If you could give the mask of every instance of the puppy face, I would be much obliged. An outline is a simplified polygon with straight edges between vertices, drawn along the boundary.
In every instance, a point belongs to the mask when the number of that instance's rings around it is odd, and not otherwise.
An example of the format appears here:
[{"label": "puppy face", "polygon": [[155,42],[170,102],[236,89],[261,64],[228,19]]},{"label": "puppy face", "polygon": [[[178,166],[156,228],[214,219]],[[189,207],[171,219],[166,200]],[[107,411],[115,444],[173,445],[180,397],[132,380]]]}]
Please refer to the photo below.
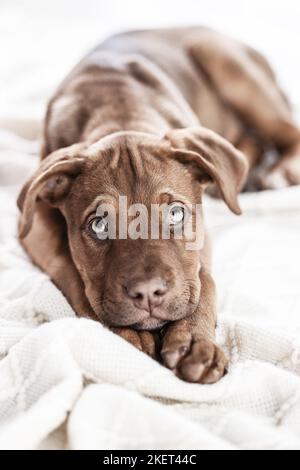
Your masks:
[{"label": "puppy face", "polygon": [[[60,150],[51,155],[42,163],[38,173],[24,188],[19,199],[19,204],[23,211],[21,223],[21,236],[25,236],[30,229],[37,199],[42,199],[60,210],[66,221],[68,242],[72,258],[83,281],[86,295],[96,315],[101,322],[109,326],[129,326],[139,329],[159,329],[164,323],[186,317],[195,311],[201,295],[201,288],[199,276],[201,242],[196,250],[187,249],[187,238],[184,233],[178,240],[174,234],[173,227],[183,223],[184,217],[189,217],[193,232],[192,237],[203,240],[203,225],[201,207],[202,193],[208,181],[214,179],[228,205],[238,213],[236,194],[244,174],[244,162],[242,156],[228,144],[215,141],[215,136],[208,131],[208,135],[183,134],[178,130],[163,139],[137,133],[124,133],[112,135],[89,147],[79,145]],[[132,219],[127,209],[135,204],[142,204],[147,211],[147,237],[121,237],[119,223],[125,216],[128,225]],[[165,240],[159,230],[159,238],[153,239],[149,230],[151,207],[165,206],[165,213],[159,217],[159,226],[163,217],[169,217],[170,236]],[[109,222],[114,216],[118,222],[114,237],[98,238],[98,231],[105,231]],[[233,169],[227,161],[225,170],[219,162],[223,157],[226,161],[228,151],[234,162]],[[188,215],[180,210],[185,205],[194,208],[198,204],[198,213],[191,210]],[[127,203],[126,213],[121,213],[120,198],[126,196]],[[105,222],[103,216],[99,216],[99,207],[102,203],[107,208]],[[194,150],[195,144],[199,150],[200,142],[203,147],[200,154]],[[210,139],[214,141],[212,151]]]}]

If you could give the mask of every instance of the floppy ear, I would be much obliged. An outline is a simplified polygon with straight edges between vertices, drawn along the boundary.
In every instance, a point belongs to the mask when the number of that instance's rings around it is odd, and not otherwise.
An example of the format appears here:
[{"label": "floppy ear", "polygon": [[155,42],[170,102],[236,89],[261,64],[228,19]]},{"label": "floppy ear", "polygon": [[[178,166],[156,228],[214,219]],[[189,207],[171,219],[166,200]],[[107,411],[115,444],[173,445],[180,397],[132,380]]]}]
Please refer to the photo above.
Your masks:
[{"label": "floppy ear", "polygon": [[242,188],[247,176],[248,170],[248,163],[244,154],[237,149],[221,136],[210,130],[200,126],[184,129],[179,129],[168,132],[165,137],[170,141],[172,148],[172,155],[183,164],[185,164],[197,179],[203,182],[214,181],[217,185],[222,196],[227,205],[236,214],[241,214],[241,210],[238,201],[238,193]]},{"label": "floppy ear", "polygon": [[48,203],[54,207],[58,207],[67,195],[76,176],[82,171],[85,160],[85,157],[75,157],[68,155],[62,155],[61,152],[51,155],[42,161],[38,170],[25,185],[21,191],[17,201],[17,204],[22,214],[19,227],[19,235],[21,239],[25,238],[31,229],[33,221],[36,203],[39,199]]}]

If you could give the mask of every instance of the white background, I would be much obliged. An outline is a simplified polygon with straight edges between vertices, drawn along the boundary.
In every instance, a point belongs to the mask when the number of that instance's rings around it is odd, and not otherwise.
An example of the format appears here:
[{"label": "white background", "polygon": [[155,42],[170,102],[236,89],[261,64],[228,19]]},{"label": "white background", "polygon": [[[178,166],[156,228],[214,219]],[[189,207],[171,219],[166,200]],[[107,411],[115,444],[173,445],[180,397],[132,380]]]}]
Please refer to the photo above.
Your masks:
[{"label": "white background", "polygon": [[8,128],[17,115],[19,121],[31,119],[38,122],[43,114],[46,100],[59,82],[78,59],[87,51],[107,35],[130,28],[138,28],[164,26],[198,24],[208,25],[231,34],[257,47],[271,59],[288,94],[296,104],[300,103],[300,0],[105,0],[0,0],[0,126]]}]

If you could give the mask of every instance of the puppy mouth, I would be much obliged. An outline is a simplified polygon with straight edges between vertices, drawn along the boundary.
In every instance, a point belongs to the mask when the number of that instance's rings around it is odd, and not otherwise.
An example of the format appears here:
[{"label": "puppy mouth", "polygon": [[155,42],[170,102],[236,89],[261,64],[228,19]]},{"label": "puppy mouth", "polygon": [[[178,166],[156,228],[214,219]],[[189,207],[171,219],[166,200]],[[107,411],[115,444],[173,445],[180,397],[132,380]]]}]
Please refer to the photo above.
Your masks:
[{"label": "puppy mouth", "polygon": [[109,298],[101,299],[100,306],[98,303],[98,308],[100,307],[101,312],[99,315],[103,324],[104,324],[108,327],[121,328],[130,328],[136,330],[159,330],[169,323],[180,320],[188,316],[195,311],[196,305],[191,299],[191,295],[183,301],[179,302],[175,302],[172,304],[153,308],[149,311],[144,309],[127,309],[123,303],[113,301]]},{"label": "puppy mouth", "polygon": [[157,313],[155,310],[151,314],[147,312],[148,316],[129,326],[136,330],[160,330],[166,325],[175,321],[178,321],[187,317],[195,311],[196,307],[192,302],[188,302],[186,306],[175,313],[173,310],[173,316],[167,315],[164,311],[162,316],[158,315],[163,312],[158,311]]},{"label": "puppy mouth", "polygon": [[158,330],[171,321],[171,319],[164,319],[153,316],[148,312],[144,311],[141,311],[139,317],[135,321],[131,320],[127,320],[115,322],[107,321],[107,325],[111,327],[122,328],[129,328],[137,330]]},{"label": "puppy mouth", "polygon": [[187,317],[189,312],[185,311],[181,312],[172,318],[173,316],[164,314],[162,317],[155,315],[155,313],[151,314],[151,313],[145,310],[141,310],[138,315],[130,320],[127,318],[125,318],[116,322],[107,317],[105,324],[106,323],[108,327],[125,328],[129,328],[140,331],[145,330],[160,330],[166,325],[177,320]]},{"label": "puppy mouth", "polygon": [[164,326],[170,322],[170,320],[161,320],[151,317],[148,318],[140,322],[131,325],[131,329],[132,328],[139,331],[140,330],[159,330],[164,327]]}]

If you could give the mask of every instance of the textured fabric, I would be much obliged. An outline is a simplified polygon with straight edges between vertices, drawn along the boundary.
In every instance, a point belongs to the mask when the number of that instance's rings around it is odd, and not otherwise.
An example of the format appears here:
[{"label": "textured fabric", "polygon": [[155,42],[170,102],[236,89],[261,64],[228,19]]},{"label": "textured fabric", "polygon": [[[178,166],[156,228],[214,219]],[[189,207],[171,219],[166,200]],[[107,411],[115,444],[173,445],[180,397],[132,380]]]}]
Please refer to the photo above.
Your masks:
[{"label": "textured fabric", "polygon": [[300,448],[300,251],[299,247],[300,225],[300,188],[242,196],[240,200],[245,213],[241,218],[231,215],[222,202],[207,200],[205,211],[214,241],[214,270],[219,292],[219,311],[218,340],[230,356],[230,369],[228,375],[216,385],[208,386],[184,383],[163,367],[96,322],[77,318],[62,295],[44,274],[32,266],[16,239],[17,211],[15,201],[20,185],[37,164],[36,145],[2,130],[0,137],[0,448],[136,449],[141,448],[164,449],[168,448],[255,449]]}]

